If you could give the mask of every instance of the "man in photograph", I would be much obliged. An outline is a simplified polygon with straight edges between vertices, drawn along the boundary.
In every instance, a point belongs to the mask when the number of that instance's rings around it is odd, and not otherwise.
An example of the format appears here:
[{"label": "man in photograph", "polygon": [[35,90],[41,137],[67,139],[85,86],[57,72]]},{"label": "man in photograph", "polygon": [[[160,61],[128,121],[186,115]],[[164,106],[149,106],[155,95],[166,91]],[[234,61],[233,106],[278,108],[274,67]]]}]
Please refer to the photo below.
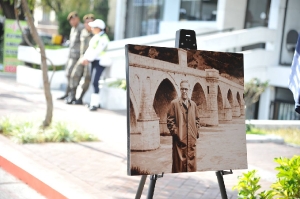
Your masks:
[{"label": "man in photograph", "polygon": [[180,84],[181,97],[173,100],[171,103],[170,108],[167,115],[167,126],[172,136],[173,145],[172,148],[172,173],[185,172],[192,172],[197,170],[196,142],[199,137],[200,119],[196,103],[187,97],[190,90],[190,86],[188,80],[183,80]]}]

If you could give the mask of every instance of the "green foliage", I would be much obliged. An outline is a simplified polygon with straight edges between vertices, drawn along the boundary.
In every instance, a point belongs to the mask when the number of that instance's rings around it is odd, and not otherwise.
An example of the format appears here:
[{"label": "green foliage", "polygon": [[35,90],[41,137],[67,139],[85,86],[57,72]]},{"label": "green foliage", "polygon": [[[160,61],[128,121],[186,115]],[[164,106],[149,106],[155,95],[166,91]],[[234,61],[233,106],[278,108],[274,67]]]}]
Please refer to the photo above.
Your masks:
[{"label": "green foliage", "polygon": [[124,90],[128,89],[127,88],[126,84],[126,80],[122,79],[118,79],[120,80],[117,80],[108,84],[108,87],[120,88]]},{"label": "green foliage", "polygon": [[260,199],[267,199],[272,198],[272,196],[271,192],[265,192],[265,191],[258,194],[257,195],[257,191],[262,187],[259,185],[260,177],[257,177],[257,171],[255,170],[253,170],[246,173],[243,173],[243,175],[238,177],[239,180],[237,185],[232,188],[235,189],[239,191],[238,196],[239,199],[245,199],[243,198],[252,199],[256,199],[258,195]]},{"label": "green foliage", "polygon": [[269,82],[268,81],[264,82],[261,82],[258,78],[254,78],[249,81],[250,82],[245,83],[244,88],[244,98],[246,106],[248,106],[258,101],[261,94],[265,91],[269,84]]},{"label": "green foliage", "polygon": [[[53,71],[55,68],[55,71],[59,71],[64,70],[64,67],[66,67],[62,65],[60,66],[48,66],[48,71]],[[35,69],[40,69],[41,71],[41,66],[36,64],[32,64],[29,66]]]},{"label": "green foliage", "polygon": [[277,177],[278,180],[274,183],[272,184],[273,192],[276,196],[279,196],[283,198],[300,198],[300,156],[295,155],[295,156],[290,159],[288,158],[275,158],[275,162],[281,165],[275,168],[278,172]]},{"label": "green foliage", "polygon": [[238,177],[239,180],[237,185],[232,188],[239,191],[238,196],[239,199],[245,199],[243,198],[254,199],[266,199],[277,198],[288,199],[292,198],[295,199],[300,198],[300,156],[295,155],[294,157],[290,158],[276,158],[273,160],[281,166],[274,168],[278,171],[277,176],[277,181],[271,185],[271,190],[261,192],[257,193],[261,186],[259,185],[260,177],[257,177],[256,172],[258,171],[254,170],[242,174],[244,175]]},{"label": "green foliage", "polygon": [[254,126],[253,124],[246,124],[246,131],[247,133],[251,131]]},{"label": "green foliage", "polygon": [[3,35],[2,37],[0,32],[0,63],[3,63],[3,57],[4,53],[3,52],[4,46]]},{"label": "green foliage", "polygon": [[254,126],[250,124],[246,124],[246,132],[247,134],[251,134],[270,135],[274,135],[282,137],[286,143],[288,143],[298,145],[300,146],[300,129],[292,128],[286,128],[272,129],[268,129],[254,128]]},{"label": "green foliage", "polygon": [[287,128],[283,129],[282,128],[278,129],[263,129],[264,133],[267,134],[276,135],[282,137],[286,143],[288,143],[295,144],[300,146],[300,129],[296,128]]},{"label": "green foliage", "polygon": [[96,3],[94,10],[94,14],[96,13],[100,13],[101,15],[101,17],[100,17],[103,21],[107,22],[107,18],[109,10],[109,5],[108,0],[101,0],[101,1]]},{"label": "green foliage", "polygon": [[24,144],[25,143],[33,143],[56,142],[73,142],[94,141],[98,141],[97,137],[84,131],[78,129],[73,126],[66,124],[68,123],[60,122],[52,123],[47,129],[43,129],[39,126],[40,122],[28,121],[20,121],[10,118],[4,118],[0,119],[0,133],[10,138],[16,142]]},{"label": "green foliage", "polygon": [[264,134],[266,134],[264,130],[258,128],[254,128],[252,127],[248,130],[246,127],[246,133],[249,134],[266,135]]},{"label": "green foliage", "polygon": [[54,50],[66,48],[66,47],[59,45],[45,45],[45,49],[49,49]]}]

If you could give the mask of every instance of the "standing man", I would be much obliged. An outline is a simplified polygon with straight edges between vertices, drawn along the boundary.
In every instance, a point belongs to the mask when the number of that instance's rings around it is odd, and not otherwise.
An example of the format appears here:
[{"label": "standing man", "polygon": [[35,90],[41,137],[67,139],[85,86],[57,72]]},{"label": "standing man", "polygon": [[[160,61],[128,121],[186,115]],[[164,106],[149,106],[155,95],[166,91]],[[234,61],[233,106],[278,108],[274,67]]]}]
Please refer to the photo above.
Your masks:
[{"label": "standing man", "polygon": [[188,98],[188,94],[190,87],[188,81],[184,80],[180,84],[181,97],[173,100],[167,115],[167,126],[172,136],[173,145],[172,148],[172,173],[185,172],[192,172],[197,170],[196,142],[199,137],[200,117],[198,112],[196,103]]},{"label": "standing man", "polygon": [[65,68],[66,70],[67,81],[68,80],[67,88],[64,95],[61,97],[57,99],[61,100],[66,99],[70,91],[70,77],[73,69],[80,56],[80,34],[82,30],[84,27],[82,23],[80,21],[78,14],[74,11],[70,13],[69,14],[67,18],[67,19],[72,27],[70,33],[70,47],[69,45],[70,51],[69,58],[67,64]]},{"label": "standing man", "polygon": [[[94,21],[94,18],[95,19],[93,14],[88,14],[83,17],[84,25],[85,28],[81,31],[80,38],[80,57],[75,66],[71,74],[70,83],[70,91],[69,96],[66,102],[68,104],[74,104],[72,103],[79,104],[83,104],[82,99],[87,90],[88,90],[91,79],[91,75],[88,66],[84,66],[82,63],[83,56],[89,45],[89,43],[93,35],[91,28],[88,24],[90,22]],[[76,91],[79,84],[82,76],[84,76],[84,82],[82,86],[82,91],[79,98],[76,101]]]}]

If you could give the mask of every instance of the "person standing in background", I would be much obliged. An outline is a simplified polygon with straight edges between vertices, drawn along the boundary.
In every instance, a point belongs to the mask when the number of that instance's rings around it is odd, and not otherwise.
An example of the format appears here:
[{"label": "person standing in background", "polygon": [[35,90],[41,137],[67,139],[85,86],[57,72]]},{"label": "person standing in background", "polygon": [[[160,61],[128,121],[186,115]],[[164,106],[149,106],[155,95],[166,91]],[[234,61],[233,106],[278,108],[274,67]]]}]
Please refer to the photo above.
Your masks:
[{"label": "person standing in background", "polygon": [[106,29],[105,23],[100,19],[96,19],[95,21],[87,23],[92,29],[92,31],[94,35],[92,38],[89,43],[89,47],[88,48],[84,54],[82,64],[86,66],[87,66],[90,62],[92,67],[91,74],[93,74],[93,70],[95,70],[95,73],[93,81],[94,92],[91,96],[91,101],[89,107],[90,111],[96,111],[99,106],[99,83],[100,77],[105,67],[101,64],[101,60],[104,61],[104,57],[109,42],[109,38],[105,32],[105,27]]},{"label": "person standing in background", "polygon": [[[81,31],[80,38],[80,57],[75,66],[71,74],[70,83],[70,91],[69,96],[66,102],[68,104],[74,104],[72,103],[79,104],[83,104],[83,103],[82,99],[87,90],[88,90],[91,78],[91,75],[88,66],[84,66],[82,63],[83,56],[89,45],[89,43],[93,35],[91,28],[88,24],[90,22],[94,21],[94,18],[95,19],[93,14],[88,14],[83,17],[84,25],[85,28]],[[82,86],[82,90],[79,98],[76,101],[76,91],[82,77],[83,75],[84,79],[84,82]]]},{"label": "person standing in background", "polygon": [[67,98],[69,94],[70,90],[70,77],[73,69],[80,56],[80,36],[81,32],[84,27],[85,26],[81,23],[78,15],[77,12],[74,11],[70,13],[69,14],[67,18],[67,19],[72,27],[70,33],[70,43],[69,47],[70,49],[69,58],[65,67],[67,79],[67,87],[64,95],[58,98],[58,100],[63,100]]}]

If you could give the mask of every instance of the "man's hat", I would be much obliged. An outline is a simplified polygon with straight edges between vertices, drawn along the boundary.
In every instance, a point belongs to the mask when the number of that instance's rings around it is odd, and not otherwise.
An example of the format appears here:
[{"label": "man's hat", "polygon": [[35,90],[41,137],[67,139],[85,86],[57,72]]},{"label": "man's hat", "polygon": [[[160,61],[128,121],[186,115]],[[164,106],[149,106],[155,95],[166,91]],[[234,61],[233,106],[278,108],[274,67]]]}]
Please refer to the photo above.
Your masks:
[{"label": "man's hat", "polygon": [[97,28],[96,27],[101,29],[104,30],[105,28],[105,22],[104,24],[103,20],[99,19],[94,20],[96,21],[90,22],[89,21],[88,25],[93,28]]},{"label": "man's hat", "polygon": [[92,14],[86,14],[85,16],[84,14],[83,21],[85,21],[87,19],[95,19],[94,15]]},{"label": "man's hat", "polygon": [[76,11],[72,11],[74,12],[70,12],[67,17],[67,20],[69,20],[74,17],[78,17],[78,15]]}]

